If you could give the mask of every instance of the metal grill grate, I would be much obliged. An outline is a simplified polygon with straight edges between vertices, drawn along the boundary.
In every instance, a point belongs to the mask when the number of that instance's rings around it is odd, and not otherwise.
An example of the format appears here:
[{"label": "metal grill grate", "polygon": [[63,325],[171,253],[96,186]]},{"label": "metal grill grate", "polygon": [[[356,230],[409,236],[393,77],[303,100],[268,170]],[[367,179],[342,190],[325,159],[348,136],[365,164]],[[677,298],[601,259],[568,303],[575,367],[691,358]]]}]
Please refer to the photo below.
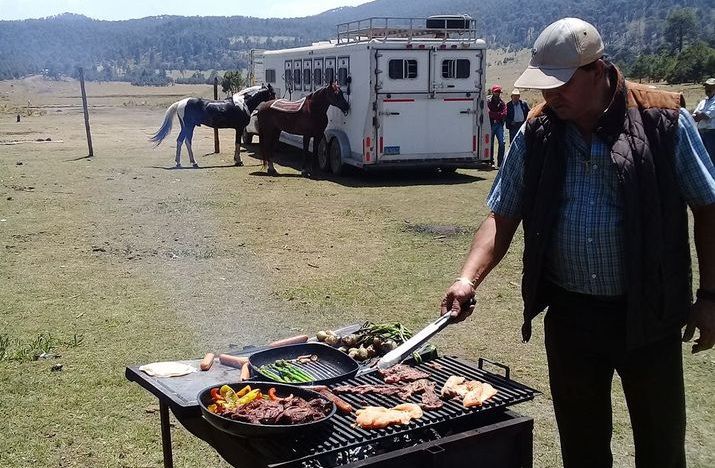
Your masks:
[{"label": "metal grill grate", "polygon": [[[445,401],[443,407],[437,410],[425,411],[423,417],[406,426],[394,426],[377,430],[367,430],[354,426],[355,415],[336,414],[333,418],[333,426],[328,425],[316,433],[295,438],[268,440],[252,440],[250,445],[263,456],[269,466],[311,466],[307,462],[312,459],[346,453],[353,449],[359,450],[369,446],[393,442],[398,439],[408,439],[422,437],[432,429],[454,426],[472,421],[476,424],[487,413],[502,410],[511,405],[533,399],[539,392],[507,378],[486,371],[476,364],[454,357],[441,357],[414,367],[430,373],[429,381],[435,382],[438,392],[450,376],[455,375],[489,383],[499,392],[481,407],[465,409],[461,402],[453,400]],[[404,402],[396,396],[340,394],[340,396],[357,408],[369,405],[391,407]],[[341,382],[338,385],[384,384],[378,373],[371,373]],[[420,395],[414,395],[406,401],[421,403]],[[434,369],[435,364],[442,368]]]}]

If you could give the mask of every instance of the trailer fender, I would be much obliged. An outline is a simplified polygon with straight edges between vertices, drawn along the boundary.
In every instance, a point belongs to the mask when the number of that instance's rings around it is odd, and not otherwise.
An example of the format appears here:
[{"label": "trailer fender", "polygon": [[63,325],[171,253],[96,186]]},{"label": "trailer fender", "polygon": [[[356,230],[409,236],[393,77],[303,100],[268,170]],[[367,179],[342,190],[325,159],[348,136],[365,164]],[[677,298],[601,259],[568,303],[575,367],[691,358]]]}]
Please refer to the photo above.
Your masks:
[{"label": "trailer fender", "polygon": [[350,143],[348,138],[346,134],[341,130],[337,129],[326,129],[325,134],[326,139],[333,145],[336,141],[340,146],[340,153],[342,157],[343,163],[351,163],[347,161],[352,159]]}]

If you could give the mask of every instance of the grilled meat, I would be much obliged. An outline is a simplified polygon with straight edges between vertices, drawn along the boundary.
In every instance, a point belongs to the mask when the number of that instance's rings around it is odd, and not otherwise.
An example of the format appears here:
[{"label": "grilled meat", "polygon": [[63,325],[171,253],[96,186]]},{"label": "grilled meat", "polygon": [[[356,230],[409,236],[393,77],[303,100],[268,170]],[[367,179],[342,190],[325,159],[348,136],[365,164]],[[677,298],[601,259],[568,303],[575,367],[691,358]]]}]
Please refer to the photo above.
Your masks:
[{"label": "grilled meat", "polygon": [[320,399],[307,400],[297,397],[288,397],[275,400],[259,399],[232,410],[225,411],[220,415],[236,420],[256,424],[296,424],[305,423],[322,419],[330,412],[331,406],[327,401]]},{"label": "grilled meat", "polygon": [[380,384],[376,385],[366,384],[360,385],[345,385],[336,387],[332,389],[333,392],[338,394],[345,393],[356,394],[360,395],[367,394],[372,394],[389,396],[393,396],[395,395],[402,399],[406,399],[413,395],[411,391],[403,386],[393,385],[386,385]]},{"label": "grilled meat", "polygon": [[426,378],[427,378],[431,375],[406,365],[398,364],[388,369],[378,370],[386,383],[391,384],[401,382],[408,382]]},{"label": "grilled meat", "polygon": [[407,383],[402,385],[370,385],[368,384],[353,386],[346,385],[333,388],[333,393],[370,394],[392,396],[396,396],[403,400],[409,399],[413,395],[422,395],[422,401],[421,406],[426,410],[433,410],[442,407],[443,403],[439,398],[435,390],[435,383],[429,381],[425,379],[421,379],[416,381]]}]

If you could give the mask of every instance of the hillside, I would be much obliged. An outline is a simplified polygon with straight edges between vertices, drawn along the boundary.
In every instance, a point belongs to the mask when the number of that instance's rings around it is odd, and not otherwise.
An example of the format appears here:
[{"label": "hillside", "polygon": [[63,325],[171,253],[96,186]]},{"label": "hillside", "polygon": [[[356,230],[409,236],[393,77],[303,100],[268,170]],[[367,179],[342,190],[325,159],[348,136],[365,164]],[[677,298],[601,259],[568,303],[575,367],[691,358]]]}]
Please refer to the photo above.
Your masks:
[{"label": "hillside", "polygon": [[619,62],[632,63],[640,54],[656,52],[663,44],[663,29],[669,11],[676,7],[694,8],[698,23],[690,35],[691,40],[699,39],[715,47],[715,13],[711,7],[711,0],[548,0],[377,0],[355,7],[343,7],[310,17],[287,19],[264,19],[249,17],[193,17],[165,16],[123,21],[98,21],[80,15],[66,14],[50,18],[16,21],[0,21],[0,80],[32,73],[43,73],[51,75],[73,74],[78,66],[84,66],[93,79],[114,79],[140,71],[236,69],[246,67],[247,51],[253,48],[277,48],[297,46],[334,37],[336,23],[374,16],[407,16],[422,17],[434,14],[467,13],[477,20],[479,30],[490,46],[516,49],[530,47],[539,31],[550,22],[563,16],[577,16],[596,24],[608,43],[607,52]]}]

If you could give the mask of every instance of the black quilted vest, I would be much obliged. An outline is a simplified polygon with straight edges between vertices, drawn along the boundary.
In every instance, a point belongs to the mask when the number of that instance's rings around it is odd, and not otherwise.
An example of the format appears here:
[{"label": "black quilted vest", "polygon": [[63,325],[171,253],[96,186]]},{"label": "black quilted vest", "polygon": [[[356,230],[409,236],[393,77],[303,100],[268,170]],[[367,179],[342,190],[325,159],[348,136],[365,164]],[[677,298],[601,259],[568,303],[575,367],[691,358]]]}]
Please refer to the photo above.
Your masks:
[{"label": "black quilted vest", "polygon": [[[609,144],[611,158],[617,169],[621,195],[625,205],[624,226],[626,234],[627,342],[630,349],[649,343],[678,331],[686,323],[692,298],[690,253],[687,209],[675,177],[674,160],[679,107],[685,105],[680,94],[658,91],[624,81],[617,69],[613,66],[611,83],[617,83],[613,101],[599,123],[595,133]],[[523,221],[525,242],[522,287],[524,310],[523,340],[528,341],[531,335],[531,320],[549,305],[548,295],[544,286],[545,257],[558,214],[566,166],[563,139],[564,124],[546,107],[527,121]]]}]

